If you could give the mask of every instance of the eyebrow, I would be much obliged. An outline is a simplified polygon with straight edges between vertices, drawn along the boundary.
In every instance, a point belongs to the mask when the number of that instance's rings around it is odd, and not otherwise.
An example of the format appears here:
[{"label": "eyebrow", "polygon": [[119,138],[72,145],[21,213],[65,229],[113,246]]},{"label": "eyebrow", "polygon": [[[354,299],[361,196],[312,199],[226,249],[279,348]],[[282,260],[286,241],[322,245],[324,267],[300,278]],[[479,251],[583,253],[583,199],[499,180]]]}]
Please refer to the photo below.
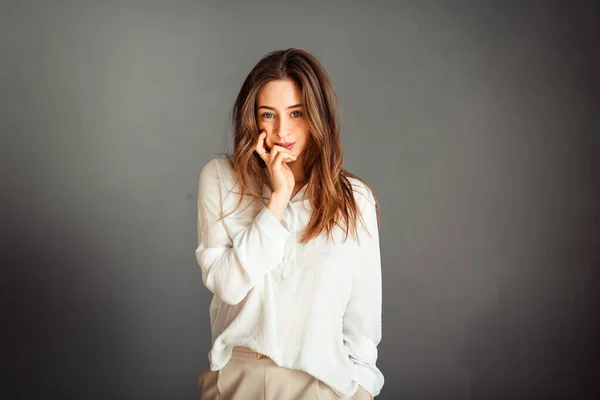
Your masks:
[{"label": "eyebrow", "polygon": [[[263,108],[275,111],[277,110],[275,108],[263,105],[262,105],[257,108],[259,109]],[[297,104],[287,107],[286,110],[289,109],[300,107],[302,107],[302,103],[298,103],[300,104]]]}]

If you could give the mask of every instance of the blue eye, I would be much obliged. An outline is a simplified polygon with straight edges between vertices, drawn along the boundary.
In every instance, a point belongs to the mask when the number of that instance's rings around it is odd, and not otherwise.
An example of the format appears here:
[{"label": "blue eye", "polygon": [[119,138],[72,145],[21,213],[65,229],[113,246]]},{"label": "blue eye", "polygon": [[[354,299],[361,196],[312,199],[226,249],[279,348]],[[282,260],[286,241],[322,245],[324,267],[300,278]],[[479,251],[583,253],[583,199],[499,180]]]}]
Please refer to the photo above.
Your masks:
[{"label": "blue eye", "polygon": [[274,115],[271,113],[266,112],[266,113],[261,114],[263,118],[270,118],[266,116],[269,115]]},{"label": "blue eye", "polygon": [[297,117],[295,118],[302,116],[302,112],[298,111],[294,111],[293,113],[292,111],[292,116]]}]

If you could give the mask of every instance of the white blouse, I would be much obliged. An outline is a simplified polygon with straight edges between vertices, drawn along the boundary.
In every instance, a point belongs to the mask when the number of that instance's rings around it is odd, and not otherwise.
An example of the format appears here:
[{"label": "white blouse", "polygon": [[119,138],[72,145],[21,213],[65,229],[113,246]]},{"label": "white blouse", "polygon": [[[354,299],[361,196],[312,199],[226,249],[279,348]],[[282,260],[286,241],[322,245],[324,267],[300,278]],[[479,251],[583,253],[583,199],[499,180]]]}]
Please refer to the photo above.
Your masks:
[{"label": "white blouse", "polygon": [[[307,226],[312,208],[308,199],[303,197],[307,187],[303,187],[288,203],[281,222],[258,200],[247,195],[236,212],[217,222],[221,215],[231,211],[239,199],[239,187],[234,178],[233,170],[227,159],[213,159],[204,166],[200,176],[198,194],[198,246],[195,252],[205,286],[214,294],[209,310],[212,346],[208,354],[211,371],[221,370],[229,360],[234,346],[245,346],[268,356],[279,366],[304,371],[327,384],[341,397],[352,397],[360,385],[374,396],[378,395],[384,383],[383,375],[376,365],[382,325],[382,283],[379,239],[374,198],[361,181],[349,177],[354,190],[355,198],[369,231],[369,237],[358,218],[359,246],[350,231],[344,243],[344,231],[337,225],[334,230],[335,241],[327,243],[325,232],[305,244],[298,243],[303,230]],[[265,186],[262,196],[268,201],[270,189]]]}]

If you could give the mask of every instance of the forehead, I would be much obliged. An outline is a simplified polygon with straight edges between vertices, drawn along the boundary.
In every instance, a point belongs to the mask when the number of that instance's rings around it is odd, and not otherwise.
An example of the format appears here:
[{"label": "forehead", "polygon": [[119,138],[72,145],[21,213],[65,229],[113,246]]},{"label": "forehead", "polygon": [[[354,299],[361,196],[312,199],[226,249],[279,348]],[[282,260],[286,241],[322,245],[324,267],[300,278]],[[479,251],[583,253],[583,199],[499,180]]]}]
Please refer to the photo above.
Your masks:
[{"label": "forehead", "polygon": [[301,103],[301,92],[297,85],[291,80],[276,80],[274,81],[270,81],[261,88],[258,94],[258,107],[262,106],[279,107],[283,108],[300,103]]}]

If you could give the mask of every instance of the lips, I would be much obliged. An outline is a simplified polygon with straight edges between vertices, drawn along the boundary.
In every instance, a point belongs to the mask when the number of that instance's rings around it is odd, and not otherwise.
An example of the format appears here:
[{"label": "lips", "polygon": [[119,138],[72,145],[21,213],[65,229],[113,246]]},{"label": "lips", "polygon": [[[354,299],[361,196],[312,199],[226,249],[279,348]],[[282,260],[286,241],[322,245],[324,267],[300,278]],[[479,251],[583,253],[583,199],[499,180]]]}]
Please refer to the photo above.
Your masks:
[{"label": "lips", "polygon": [[285,148],[288,150],[291,150],[293,147],[295,143],[296,142],[289,142],[287,143],[275,143],[275,144]]}]

